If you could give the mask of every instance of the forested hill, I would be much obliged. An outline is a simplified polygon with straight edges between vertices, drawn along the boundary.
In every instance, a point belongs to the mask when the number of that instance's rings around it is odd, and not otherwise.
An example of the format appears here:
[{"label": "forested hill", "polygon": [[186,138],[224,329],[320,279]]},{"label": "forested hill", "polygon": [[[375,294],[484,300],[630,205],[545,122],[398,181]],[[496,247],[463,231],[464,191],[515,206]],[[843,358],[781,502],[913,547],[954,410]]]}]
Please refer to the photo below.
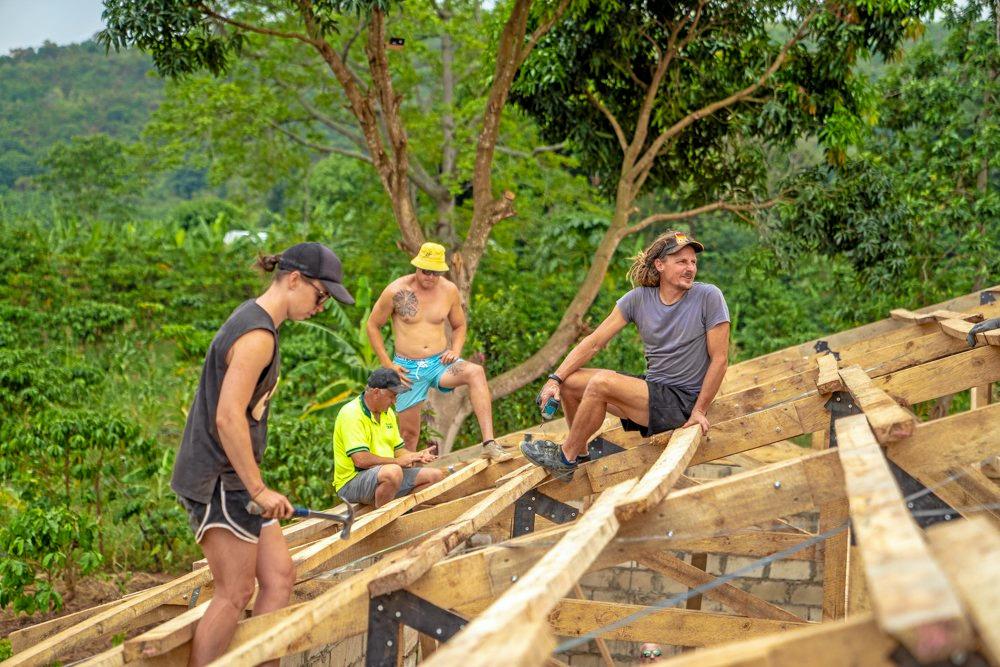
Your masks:
[{"label": "forested hill", "polygon": [[60,46],[50,43],[36,49],[20,49],[0,58],[0,191],[18,187],[18,179],[35,175],[43,170],[42,161],[53,144],[70,140],[74,136],[101,133],[126,141],[134,141],[162,98],[163,80],[151,72],[153,66],[149,57],[137,51],[105,54],[105,49],[91,40],[81,44]]}]

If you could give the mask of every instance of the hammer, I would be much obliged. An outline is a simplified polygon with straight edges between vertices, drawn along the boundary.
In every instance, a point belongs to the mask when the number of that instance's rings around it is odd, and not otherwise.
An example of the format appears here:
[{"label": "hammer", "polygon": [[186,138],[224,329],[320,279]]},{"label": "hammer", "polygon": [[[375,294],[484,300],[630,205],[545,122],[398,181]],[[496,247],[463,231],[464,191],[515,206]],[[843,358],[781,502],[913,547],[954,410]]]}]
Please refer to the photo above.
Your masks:
[{"label": "hammer", "polygon": [[[347,506],[347,512],[343,514],[339,514],[316,511],[311,509],[298,506],[293,506],[293,517],[307,518],[311,517],[320,519],[341,522],[343,526],[341,533],[341,539],[345,540],[349,538],[351,532],[351,528],[355,518],[355,511],[352,503],[344,502]],[[263,508],[252,499],[247,505],[246,509],[250,514],[259,515],[263,513]]]}]

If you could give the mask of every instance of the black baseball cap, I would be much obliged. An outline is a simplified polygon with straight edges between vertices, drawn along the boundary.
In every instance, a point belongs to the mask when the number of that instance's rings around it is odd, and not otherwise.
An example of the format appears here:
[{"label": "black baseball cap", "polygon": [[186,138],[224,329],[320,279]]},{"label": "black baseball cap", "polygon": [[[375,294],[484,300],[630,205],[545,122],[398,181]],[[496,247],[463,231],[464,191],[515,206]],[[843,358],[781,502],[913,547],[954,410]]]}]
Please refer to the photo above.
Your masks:
[{"label": "black baseball cap", "polygon": [[281,253],[278,267],[282,270],[298,270],[302,275],[319,280],[330,294],[339,302],[350,305],[355,303],[354,299],[342,284],[343,271],[341,262],[336,254],[325,245],[315,242],[306,242],[292,246]]},{"label": "black baseball cap", "polygon": [[388,389],[397,394],[403,393],[408,390],[401,380],[399,375],[395,370],[383,367],[372,372],[367,381],[367,387],[372,388],[377,388]]}]

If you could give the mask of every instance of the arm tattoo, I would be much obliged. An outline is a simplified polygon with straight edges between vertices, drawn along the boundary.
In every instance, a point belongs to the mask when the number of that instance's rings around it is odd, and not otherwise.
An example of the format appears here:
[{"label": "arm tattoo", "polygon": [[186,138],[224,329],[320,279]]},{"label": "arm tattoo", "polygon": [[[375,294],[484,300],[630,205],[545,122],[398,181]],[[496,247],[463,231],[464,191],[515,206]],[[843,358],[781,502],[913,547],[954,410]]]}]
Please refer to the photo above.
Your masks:
[{"label": "arm tattoo", "polygon": [[465,360],[459,360],[449,365],[444,374],[458,375],[464,370],[465,364]]},{"label": "arm tattoo", "polygon": [[414,316],[417,312],[418,308],[418,301],[416,296],[412,291],[403,289],[396,293],[393,298],[394,311],[399,315],[405,318]]}]

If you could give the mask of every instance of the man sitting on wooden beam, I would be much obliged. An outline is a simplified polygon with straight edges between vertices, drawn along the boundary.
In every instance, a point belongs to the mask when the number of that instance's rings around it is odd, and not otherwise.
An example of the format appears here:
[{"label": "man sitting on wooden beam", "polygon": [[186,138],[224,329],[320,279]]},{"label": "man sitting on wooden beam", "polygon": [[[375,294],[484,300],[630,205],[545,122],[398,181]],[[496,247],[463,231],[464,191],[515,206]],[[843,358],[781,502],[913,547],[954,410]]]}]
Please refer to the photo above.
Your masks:
[{"label": "man sitting on wooden beam", "polygon": [[[549,375],[538,399],[543,407],[551,396],[561,400],[571,430],[562,445],[546,440],[527,441],[520,446],[526,458],[568,480],[580,455],[608,412],[620,417],[625,430],[638,430],[645,436],[699,423],[705,433],[710,428],[706,413],[723,380],[728,364],[730,317],[723,294],[716,286],[694,281],[697,271],[697,253],[704,251],[704,245],[683,233],[669,230],[636,257],[628,275],[636,287],[620,298],[609,316],[568,354],[555,372]],[[634,322],[644,343],[648,372],[638,377],[610,370],[583,367],[629,322]]]},{"label": "man sitting on wooden beam", "polygon": [[370,375],[364,392],[341,409],[336,418],[334,436],[335,489],[342,500],[354,503],[371,504],[379,507],[393,499],[413,492],[443,479],[443,471],[433,468],[413,467],[418,463],[429,463],[437,458],[428,451],[414,452],[405,448],[393,409],[398,394],[408,390],[395,370],[380,367]]}]

